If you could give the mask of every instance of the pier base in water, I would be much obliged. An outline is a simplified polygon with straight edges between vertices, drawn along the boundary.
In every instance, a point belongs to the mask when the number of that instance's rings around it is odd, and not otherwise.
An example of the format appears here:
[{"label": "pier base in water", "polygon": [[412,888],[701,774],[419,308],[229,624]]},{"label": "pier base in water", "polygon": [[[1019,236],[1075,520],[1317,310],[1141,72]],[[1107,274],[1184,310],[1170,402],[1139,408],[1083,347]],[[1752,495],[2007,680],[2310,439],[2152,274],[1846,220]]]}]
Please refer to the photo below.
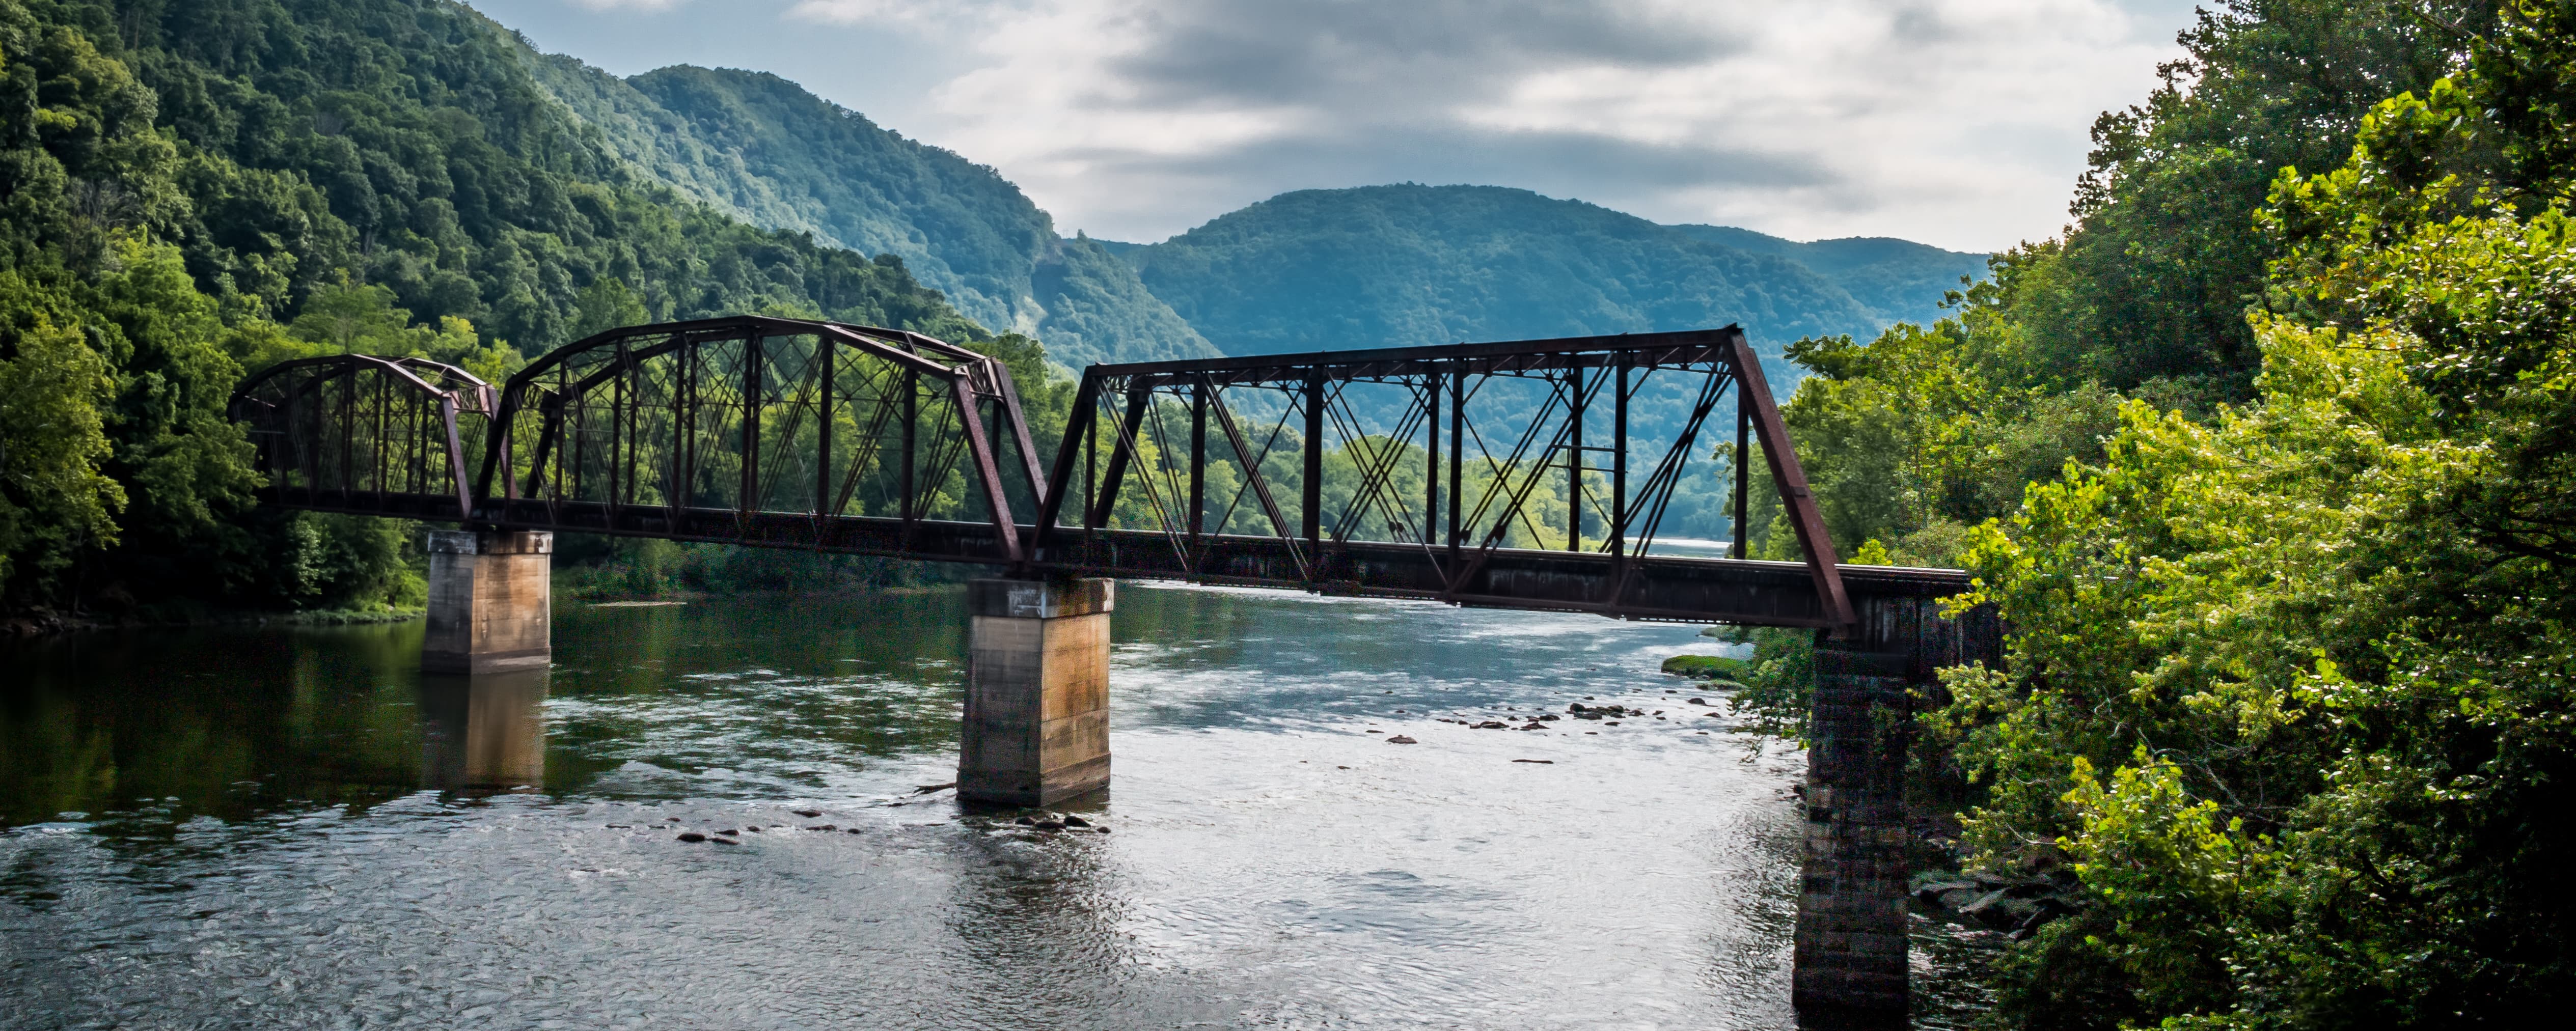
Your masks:
[{"label": "pier base in water", "polygon": [[1114,582],[1106,579],[1016,580],[984,579],[970,582],[968,660],[957,791],[964,802],[1043,807],[1107,787],[1110,775],[1108,728],[1108,665]]},{"label": "pier base in water", "polygon": [[1819,642],[1810,726],[1810,769],[1805,788],[1805,844],[1794,950],[1793,997],[1799,1009],[1904,1015],[1908,1005],[1908,971],[1906,833],[1902,805],[1907,749],[1910,655],[1852,649],[1846,641]]},{"label": "pier base in water", "polygon": [[540,531],[467,531],[430,531],[427,613],[421,668],[428,673],[478,674],[545,668],[550,664],[550,585],[552,533]]}]

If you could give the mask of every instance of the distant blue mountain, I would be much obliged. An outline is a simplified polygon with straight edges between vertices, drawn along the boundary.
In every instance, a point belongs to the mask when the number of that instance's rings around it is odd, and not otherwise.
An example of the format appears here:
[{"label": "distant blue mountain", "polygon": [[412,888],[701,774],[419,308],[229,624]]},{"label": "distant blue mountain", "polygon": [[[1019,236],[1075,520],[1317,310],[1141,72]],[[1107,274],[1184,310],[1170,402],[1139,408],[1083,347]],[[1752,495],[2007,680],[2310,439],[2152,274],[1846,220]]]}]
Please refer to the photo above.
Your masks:
[{"label": "distant blue mountain", "polygon": [[1736,322],[1768,353],[1801,336],[1849,333],[1866,337],[1900,320],[1931,321],[1946,289],[1983,270],[1985,257],[1881,237],[1798,243],[1742,229],[1700,225],[1666,226],[1595,205],[1500,187],[1404,185],[1284,193],[1156,244],[1099,243],[1134,266],[1146,286],[1221,350],[1237,354],[1699,328]]}]

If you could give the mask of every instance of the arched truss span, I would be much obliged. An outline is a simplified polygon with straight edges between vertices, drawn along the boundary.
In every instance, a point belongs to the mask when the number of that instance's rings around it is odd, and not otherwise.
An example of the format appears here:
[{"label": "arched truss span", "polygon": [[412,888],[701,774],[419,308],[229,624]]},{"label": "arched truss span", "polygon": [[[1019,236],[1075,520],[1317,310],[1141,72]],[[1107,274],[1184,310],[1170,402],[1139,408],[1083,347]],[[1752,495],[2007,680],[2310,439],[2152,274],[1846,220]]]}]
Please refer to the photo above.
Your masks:
[{"label": "arched truss span", "polygon": [[256,449],[255,468],[267,478],[262,500],[277,505],[315,510],[447,520],[467,518],[475,508],[468,473],[485,439],[496,401],[494,387],[460,368],[422,359],[349,354],[290,361],[264,369],[238,385],[227,407],[230,418],[245,425]]},{"label": "arched truss span", "polygon": [[1042,474],[1010,374],[995,358],[916,333],[820,321],[748,316],[614,329],[550,352],[508,380],[494,418],[497,445],[484,453],[477,489],[482,522],[630,535],[902,555],[917,551],[922,532],[936,535],[941,558],[962,549],[1006,564],[1024,559],[1024,534],[1014,515],[1034,512]]}]

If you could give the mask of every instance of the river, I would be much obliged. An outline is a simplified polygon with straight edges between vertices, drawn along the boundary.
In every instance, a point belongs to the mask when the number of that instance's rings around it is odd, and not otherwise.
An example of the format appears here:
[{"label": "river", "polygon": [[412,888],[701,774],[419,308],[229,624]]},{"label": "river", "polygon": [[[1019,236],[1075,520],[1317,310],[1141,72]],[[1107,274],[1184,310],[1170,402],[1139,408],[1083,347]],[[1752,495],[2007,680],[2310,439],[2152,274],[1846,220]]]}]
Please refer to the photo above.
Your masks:
[{"label": "river", "polygon": [[[0,1027],[1173,1028],[1187,1027],[1776,1028],[1796,1026],[1787,999],[1802,754],[1733,733],[1712,692],[1655,671],[1665,656],[1721,649],[1690,627],[1286,593],[1121,584],[1113,621],[1113,790],[1069,809],[1106,830],[1038,831],[919,789],[953,780],[963,629],[962,591],[556,608],[554,670],[479,689],[415,672],[421,625],[86,633],[0,651]],[[1946,1027],[1977,1002],[1966,936],[1917,918],[1918,1027]],[[1544,731],[1470,729],[1587,700],[1662,713],[1617,722],[1556,720]],[[678,840],[724,829],[741,844]]]}]

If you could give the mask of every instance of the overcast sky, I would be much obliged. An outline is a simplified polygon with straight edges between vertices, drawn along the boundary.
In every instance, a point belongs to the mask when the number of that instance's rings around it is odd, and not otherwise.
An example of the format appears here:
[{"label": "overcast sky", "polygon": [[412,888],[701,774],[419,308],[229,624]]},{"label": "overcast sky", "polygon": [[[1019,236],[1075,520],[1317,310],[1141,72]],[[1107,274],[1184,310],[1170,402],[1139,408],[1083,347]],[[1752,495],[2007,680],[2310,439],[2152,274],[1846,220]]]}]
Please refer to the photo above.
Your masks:
[{"label": "overcast sky", "polygon": [[2143,99],[2191,16],[2191,0],[1990,0],[1986,2],[1626,0],[468,0],[540,46],[625,76],[676,63],[771,70],[901,133],[996,167],[1055,217],[1061,232],[1152,242],[1285,190],[1401,182],[1497,184],[1577,198],[1660,221],[1732,224],[1799,239],[1882,234],[1980,252],[2058,232],[2096,113]]}]

